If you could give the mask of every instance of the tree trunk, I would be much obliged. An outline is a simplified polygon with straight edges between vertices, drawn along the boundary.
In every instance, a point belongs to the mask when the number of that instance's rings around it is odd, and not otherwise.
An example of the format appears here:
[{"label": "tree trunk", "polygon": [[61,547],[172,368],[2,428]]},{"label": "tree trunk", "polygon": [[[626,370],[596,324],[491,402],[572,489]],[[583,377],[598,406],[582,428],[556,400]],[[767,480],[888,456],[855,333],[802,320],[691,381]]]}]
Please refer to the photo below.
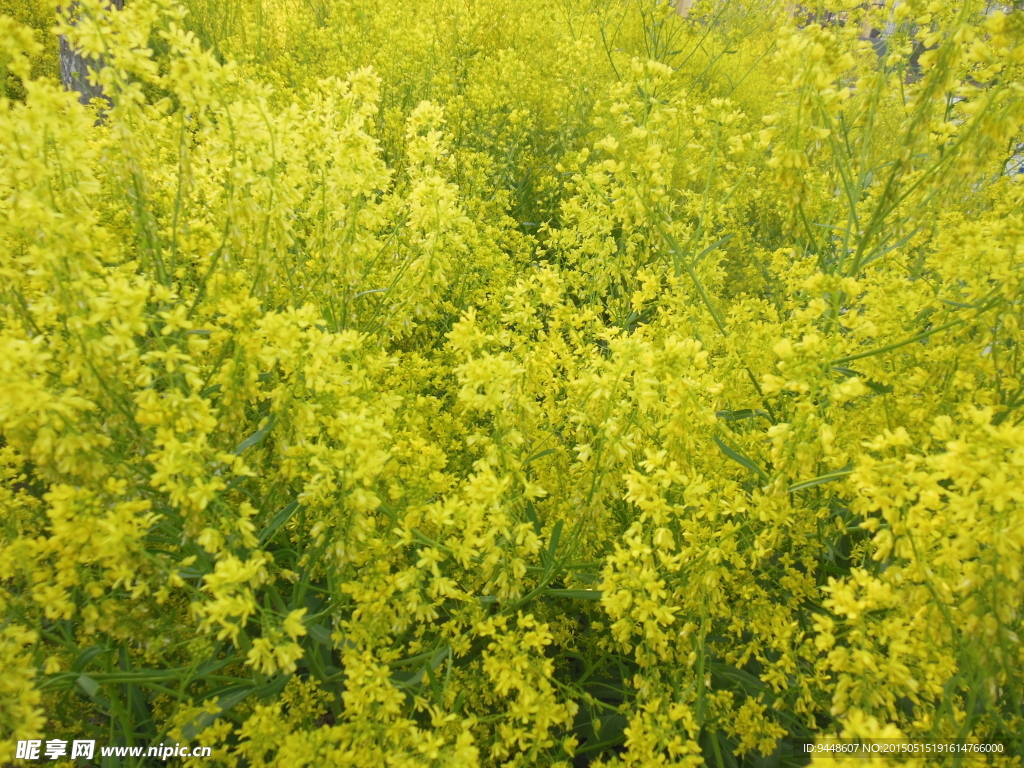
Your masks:
[{"label": "tree trunk", "polygon": [[[101,86],[89,84],[88,77],[90,68],[95,69],[102,65],[102,61],[98,61],[83,55],[72,47],[68,40],[63,35],[59,37],[59,58],[61,82],[66,89],[74,91],[79,94],[79,100],[84,104],[88,104],[92,99],[97,98],[103,99],[109,104],[110,100],[103,92]],[[118,10],[123,10],[124,0],[110,0],[110,4]],[[73,16],[75,5],[73,2],[68,9],[68,13]]]}]

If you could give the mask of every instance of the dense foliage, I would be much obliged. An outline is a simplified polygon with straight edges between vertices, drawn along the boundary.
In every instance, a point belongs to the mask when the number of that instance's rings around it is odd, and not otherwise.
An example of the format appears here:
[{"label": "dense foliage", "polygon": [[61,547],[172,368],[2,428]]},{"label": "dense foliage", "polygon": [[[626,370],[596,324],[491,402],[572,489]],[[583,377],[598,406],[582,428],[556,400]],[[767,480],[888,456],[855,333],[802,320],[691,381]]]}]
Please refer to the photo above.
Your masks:
[{"label": "dense foliage", "polygon": [[[129,0],[121,12],[84,0],[58,22],[56,2],[16,0],[0,20],[0,764],[13,760],[15,740],[57,736],[123,744],[187,741],[213,746],[214,764],[238,766],[723,766],[785,763],[800,739],[877,736],[995,741],[1024,754],[1024,646],[1024,189],[1018,177],[1024,108],[1024,12],[963,0],[863,4],[832,0],[812,9],[704,2],[685,17],[656,0],[230,0]],[[54,79],[57,31],[94,59],[107,100],[83,106]]]}]

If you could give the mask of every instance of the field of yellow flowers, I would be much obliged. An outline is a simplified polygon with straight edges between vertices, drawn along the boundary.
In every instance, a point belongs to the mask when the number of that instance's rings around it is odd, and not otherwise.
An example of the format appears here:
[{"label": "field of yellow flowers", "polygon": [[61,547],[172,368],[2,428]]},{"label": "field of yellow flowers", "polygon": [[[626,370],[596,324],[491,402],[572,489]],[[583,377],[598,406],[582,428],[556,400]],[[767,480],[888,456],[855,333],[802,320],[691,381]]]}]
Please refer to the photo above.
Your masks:
[{"label": "field of yellow flowers", "polygon": [[[701,0],[686,14],[661,0],[131,0],[119,11],[103,0],[0,1],[0,765],[18,765],[17,742],[49,738],[129,745],[192,743],[212,747],[212,757],[171,760],[184,766],[404,768],[742,766],[806,765],[804,745],[836,738],[1000,744],[984,764],[1020,766],[1024,734],[1024,10],[971,0],[789,3]],[[90,60],[104,97],[84,105],[58,81],[58,33]],[[871,765],[967,765],[962,753],[872,760]],[[103,766],[156,766],[155,759],[104,757]]]}]

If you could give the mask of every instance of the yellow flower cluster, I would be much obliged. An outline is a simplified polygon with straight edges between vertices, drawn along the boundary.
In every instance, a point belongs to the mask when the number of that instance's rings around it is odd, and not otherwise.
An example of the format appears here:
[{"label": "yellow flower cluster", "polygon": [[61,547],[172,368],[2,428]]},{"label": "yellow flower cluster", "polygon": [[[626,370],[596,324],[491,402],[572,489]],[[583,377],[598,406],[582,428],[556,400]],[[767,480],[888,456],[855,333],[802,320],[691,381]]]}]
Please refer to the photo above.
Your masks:
[{"label": "yellow flower cluster", "polygon": [[[82,0],[0,3],[0,763],[12,762],[19,739],[88,738],[131,746],[178,740],[213,747],[214,764],[229,766],[557,767],[749,766],[806,762],[805,743],[838,739],[951,740],[1002,745],[991,764],[1020,765],[1024,725],[1024,15],[969,0],[794,4],[626,2],[235,0]],[[88,60],[104,97],[84,106],[56,81],[57,34]]]}]

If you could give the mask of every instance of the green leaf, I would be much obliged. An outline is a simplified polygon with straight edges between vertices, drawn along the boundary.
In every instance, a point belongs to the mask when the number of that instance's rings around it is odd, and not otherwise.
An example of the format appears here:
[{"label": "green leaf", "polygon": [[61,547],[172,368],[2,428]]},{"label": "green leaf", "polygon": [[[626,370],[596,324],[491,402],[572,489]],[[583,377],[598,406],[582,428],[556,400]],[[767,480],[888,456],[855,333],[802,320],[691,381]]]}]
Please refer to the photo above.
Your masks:
[{"label": "green leaf", "polygon": [[882,394],[887,394],[893,391],[892,385],[884,385],[869,379],[862,374],[852,369],[842,366],[833,366],[832,370],[846,377],[860,377],[864,384],[877,393]]},{"label": "green leaf", "polygon": [[276,514],[261,534],[259,540],[259,546],[262,547],[274,534],[292,515],[300,506],[297,500],[288,504]]},{"label": "green leaf", "polygon": [[262,442],[270,432],[276,421],[276,413],[271,413],[263,427],[259,429],[253,434],[244,440],[234,451],[235,455],[240,455],[248,449]]},{"label": "green leaf", "polygon": [[909,242],[921,229],[917,228],[897,242],[881,251],[873,253],[863,260],[856,268],[858,271],[862,269],[877,260],[887,255],[887,254]]},{"label": "green leaf", "polygon": [[330,631],[322,625],[318,624],[307,628],[308,635],[319,644],[329,648],[333,648],[333,642]]},{"label": "green leaf", "polygon": [[212,658],[207,660],[196,669],[195,678],[199,679],[212,674],[232,664],[236,663],[241,660],[236,657],[222,659]]},{"label": "green leaf", "polygon": [[547,558],[550,563],[553,559],[558,546],[564,525],[564,521],[560,519],[555,522],[547,550]]},{"label": "green leaf", "polygon": [[788,490],[792,493],[836,480],[839,480],[849,475],[853,472],[853,465],[851,464],[846,467],[822,475],[790,486]]},{"label": "green leaf", "polygon": [[527,518],[533,525],[535,533],[539,536],[542,531],[542,526],[532,503],[528,501],[525,506],[525,514]]},{"label": "green leaf", "polygon": [[694,264],[698,264],[705,255],[723,245],[733,238],[734,233],[730,233],[703,250],[697,255],[693,262]]},{"label": "green leaf", "polygon": [[555,453],[556,449],[554,448],[550,448],[539,452],[528,458],[523,462],[522,466],[525,466],[530,463],[545,456]]},{"label": "green leaf", "polygon": [[577,599],[598,601],[602,599],[603,595],[603,591],[597,590],[569,589],[544,589],[540,594],[551,597],[563,597],[573,599]]},{"label": "green leaf", "polygon": [[741,409],[737,410],[724,410],[715,412],[717,417],[727,421],[736,421],[760,417],[770,420],[769,415],[764,411],[760,409]]},{"label": "green leaf", "polygon": [[732,682],[741,688],[745,694],[753,696],[764,691],[765,685],[761,680],[748,672],[730,665],[708,660],[707,665],[712,674]]},{"label": "green leaf", "polygon": [[848,377],[852,377],[859,376],[862,375],[852,369],[844,366],[833,366],[832,370],[833,370],[842,375]]},{"label": "green leaf", "polygon": [[99,683],[91,677],[84,674],[80,674],[76,681],[78,685],[86,694],[90,698],[94,698],[98,692],[100,687]]},{"label": "green leaf", "polygon": [[257,691],[258,698],[266,700],[279,694],[284,688],[293,675],[289,674],[280,674],[271,681]]},{"label": "green leaf", "polygon": [[743,454],[731,448],[727,445],[716,435],[714,440],[720,449],[726,456],[742,466],[755,473],[763,482],[767,483],[770,479],[767,473],[754,462]]},{"label": "green leaf", "polygon": [[182,729],[182,735],[185,740],[192,740],[210,725],[221,715],[229,711],[258,689],[255,685],[247,685],[243,686],[233,686],[222,691],[217,698],[218,713],[204,712],[195,718]]},{"label": "green leaf", "polygon": [[82,672],[95,657],[108,652],[110,650],[99,645],[94,645],[87,648],[80,653],[70,667],[70,672]]},{"label": "green leaf", "polygon": [[441,647],[432,653],[426,664],[419,668],[417,672],[407,679],[403,680],[397,676],[392,676],[392,681],[403,687],[409,688],[418,687],[422,685],[425,679],[429,678],[445,659],[449,657],[451,653],[450,647],[446,644]]}]

